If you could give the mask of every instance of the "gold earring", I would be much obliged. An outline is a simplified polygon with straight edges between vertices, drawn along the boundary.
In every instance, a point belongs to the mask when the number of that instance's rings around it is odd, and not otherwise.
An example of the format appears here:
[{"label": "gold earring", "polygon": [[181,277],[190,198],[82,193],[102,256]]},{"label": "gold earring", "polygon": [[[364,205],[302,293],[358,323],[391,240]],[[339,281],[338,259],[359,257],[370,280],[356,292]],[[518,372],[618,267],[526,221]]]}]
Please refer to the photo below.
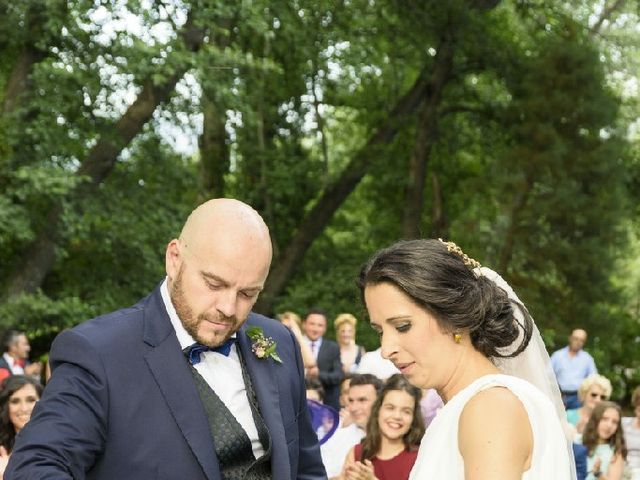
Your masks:
[{"label": "gold earring", "polygon": [[459,333],[455,333],[454,335],[454,339],[455,343],[459,344],[461,341],[462,335]]}]

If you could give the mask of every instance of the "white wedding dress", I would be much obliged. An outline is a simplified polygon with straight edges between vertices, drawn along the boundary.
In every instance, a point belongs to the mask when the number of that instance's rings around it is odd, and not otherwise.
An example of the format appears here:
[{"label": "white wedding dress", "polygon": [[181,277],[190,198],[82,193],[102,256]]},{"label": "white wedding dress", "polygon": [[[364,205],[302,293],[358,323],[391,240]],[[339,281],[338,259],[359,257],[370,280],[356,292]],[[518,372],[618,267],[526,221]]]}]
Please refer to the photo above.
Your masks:
[{"label": "white wedding dress", "polygon": [[463,459],[458,448],[458,422],[465,405],[478,392],[496,386],[506,387],[520,399],[524,406],[529,418],[533,434],[533,448],[531,466],[523,475],[523,480],[566,480],[572,478],[569,453],[564,433],[554,406],[548,398],[529,382],[513,376],[501,374],[495,374],[481,377],[455,395],[438,413],[428,428],[421,443],[417,459],[410,476],[410,480],[429,480],[433,479],[452,480],[464,480],[464,468]]}]

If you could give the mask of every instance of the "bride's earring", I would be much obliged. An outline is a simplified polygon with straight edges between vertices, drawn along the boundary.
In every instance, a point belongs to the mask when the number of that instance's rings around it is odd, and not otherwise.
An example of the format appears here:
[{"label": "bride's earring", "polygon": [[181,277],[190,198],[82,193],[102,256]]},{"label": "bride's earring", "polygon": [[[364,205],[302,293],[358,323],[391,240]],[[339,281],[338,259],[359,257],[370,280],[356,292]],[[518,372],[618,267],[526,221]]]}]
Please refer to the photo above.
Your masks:
[{"label": "bride's earring", "polygon": [[462,335],[460,333],[456,333],[453,335],[455,343],[459,344],[461,341]]}]

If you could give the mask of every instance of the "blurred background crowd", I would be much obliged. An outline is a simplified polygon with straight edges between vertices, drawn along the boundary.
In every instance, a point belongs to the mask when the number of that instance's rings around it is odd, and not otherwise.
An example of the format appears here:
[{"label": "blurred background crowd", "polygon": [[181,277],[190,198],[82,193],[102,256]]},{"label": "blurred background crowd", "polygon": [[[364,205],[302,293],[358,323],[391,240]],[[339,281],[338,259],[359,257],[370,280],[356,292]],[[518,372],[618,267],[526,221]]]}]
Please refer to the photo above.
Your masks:
[{"label": "blurred background crowd", "polygon": [[[278,319],[292,331],[300,346],[305,369],[305,377],[312,424],[320,440],[322,457],[330,479],[351,480],[361,478],[384,480],[408,480],[422,436],[443,404],[436,390],[420,390],[409,384],[390,361],[383,358],[379,348],[368,351],[356,341],[358,319],[350,313],[341,313],[331,322],[323,309],[314,308],[307,311],[303,319],[291,310],[278,315]],[[640,385],[634,388],[630,403],[616,403],[612,381],[598,372],[596,362],[584,347],[589,337],[584,329],[578,328],[571,332],[566,346],[552,353],[549,368],[553,369],[566,411],[566,433],[573,446],[578,479],[640,480]],[[7,330],[3,338],[4,352],[0,360],[0,473],[4,469],[16,436],[29,419],[34,406],[40,397],[49,375],[49,364],[29,361],[30,345],[26,333],[18,330]],[[333,340],[326,334],[333,327]]]}]

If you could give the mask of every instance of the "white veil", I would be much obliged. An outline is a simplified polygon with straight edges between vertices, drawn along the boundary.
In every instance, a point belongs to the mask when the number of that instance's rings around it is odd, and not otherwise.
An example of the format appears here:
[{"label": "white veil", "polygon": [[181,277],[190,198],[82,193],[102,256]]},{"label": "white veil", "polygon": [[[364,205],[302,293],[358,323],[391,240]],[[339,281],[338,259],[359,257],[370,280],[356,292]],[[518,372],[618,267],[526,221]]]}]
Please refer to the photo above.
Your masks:
[{"label": "white veil", "polygon": [[486,267],[474,268],[474,274],[483,276],[489,279],[506,292],[513,305],[515,321],[521,326],[519,338],[513,343],[513,347],[507,347],[502,353],[507,353],[521,343],[524,333],[523,327],[525,316],[530,317],[533,328],[531,339],[524,351],[514,357],[497,358],[493,361],[502,373],[514,376],[525,380],[532,384],[547,396],[553,403],[567,438],[567,446],[570,456],[572,472],[572,480],[577,478],[575,467],[570,430],[566,420],[566,415],[558,385],[552,368],[550,359],[539,331],[527,309],[507,282],[496,272]]}]

